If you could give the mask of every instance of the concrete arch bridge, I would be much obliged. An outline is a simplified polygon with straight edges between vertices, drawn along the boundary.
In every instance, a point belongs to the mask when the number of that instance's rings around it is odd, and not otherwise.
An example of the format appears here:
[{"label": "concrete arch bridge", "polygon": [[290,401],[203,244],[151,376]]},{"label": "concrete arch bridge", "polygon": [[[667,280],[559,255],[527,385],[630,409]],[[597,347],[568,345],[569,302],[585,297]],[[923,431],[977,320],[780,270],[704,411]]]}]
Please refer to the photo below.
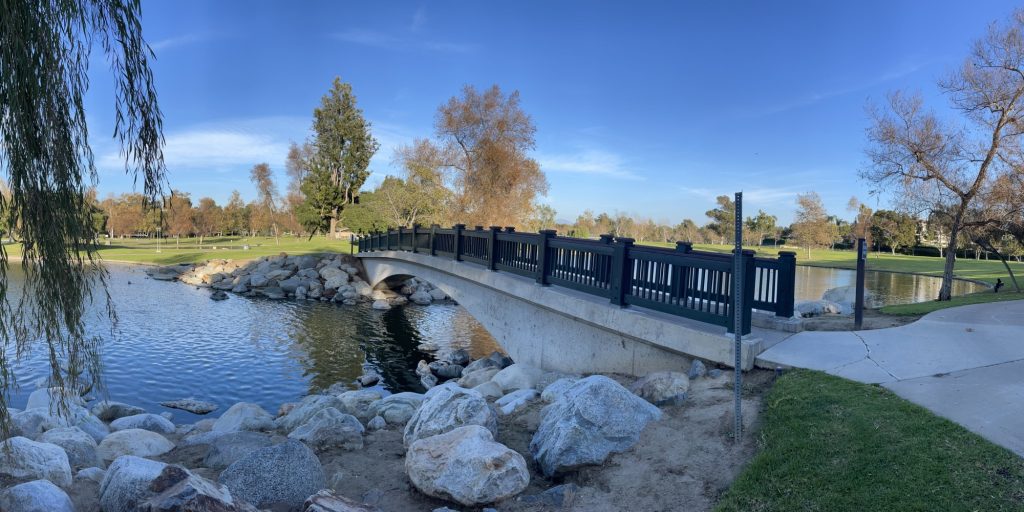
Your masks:
[{"label": "concrete arch bridge", "polygon": [[[447,230],[439,227],[400,229],[360,237],[354,241],[371,285],[410,276],[425,278],[457,301],[485,327],[516,361],[547,369],[568,372],[614,372],[640,376],[653,371],[686,369],[693,357],[733,366],[733,336],[727,332],[733,318],[733,257],[729,254],[697,252],[687,243],[679,243],[675,249],[636,246],[632,239],[603,236],[598,241],[557,236],[554,231],[519,233],[510,228],[468,229],[458,224]],[[744,292],[740,302],[744,339],[740,353],[743,369],[751,368],[757,355],[766,348],[765,338],[750,327],[754,315],[792,317],[796,255],[782,252],[779,259],[755,258],[752,251],[744,251],[741,278]]]}]

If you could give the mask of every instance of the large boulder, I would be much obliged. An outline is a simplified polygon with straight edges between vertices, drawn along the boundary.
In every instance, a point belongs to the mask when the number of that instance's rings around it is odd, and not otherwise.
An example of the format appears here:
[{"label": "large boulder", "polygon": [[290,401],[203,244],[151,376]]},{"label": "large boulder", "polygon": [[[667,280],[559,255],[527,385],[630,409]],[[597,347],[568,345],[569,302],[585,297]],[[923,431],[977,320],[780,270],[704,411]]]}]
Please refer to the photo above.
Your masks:
[{"label": "large boulder", "polygon": [[254,273],[250,275],[249,286],[256,288],[266,287],[269,282],[269,278],[263,273]]},{"label": "large boulder", "polygon": [[46,431],[37,440],[41,442],[53,444],[62,448],[67,455],[69,463],[72,468],[95,467],[103,466],[97,452],[97,444],[93,437],[76,427],[62,427]]},{"label": "large boulder", "polygon": [[103,512],[137,512],[143,503],[157,493],[150,489],[150,483],[160,475],[167,464],[133,456],[124,456],[116,459],[108,468],[100,486],[100,504]]},{"label": "large boulder", "polygon": [[461,387],[468,388],[472,388],[491,380],[501,370],[498,368],[491,367],[487,368],[484,368],[473,371],[463,370],[461,379],[457,382]]},{"label": "large boulder", "polygon": [[433,302],[433,298],[430,293],[423,290],[418,290],[409,296],[409,300],[419,305],[429,305]]},{"label": "large boulder", "polygon": [[608,377],[596,375],[582,379],[567,390],[553,403],[544,410],[540,425],[530,444],[530,451],[545,475],[550,476],[563,473],[584,465],[602,463],[610,454],[627,450],[637,442],[640,434],[648,422],[661,419],[661,410],[637,396]]},{"label": "large boulder", "polygon": [[259,432],[243,431],[227,432],[217,436],[209,442],[210,448],[203,462],[203,466],[217,470],[221,470],[250,453],[260,449],[272,446],[273,442],[270,436]]},{"label": "large boulder", "polygon": [[563,377],[553,382],[544,388],[540,396],[543,401],[548,402],[552,402],[558,399],[561,395],[575,384],[579,379],[575,377]]},{"label": "large boulder", "polygon": [[477,506],[502,500],[520,493],[529,485],[530,477],[525,459],[518,453],[495,441],[491,432],[486,428],[476,425],[467,425],[442,434],[417,440],[408,449],[405,461],[406,472],[410,480],[417,489],[430,496],[454,501],[466,506]]},{"label": "large boulder", "polygon": [[367,421],[375,415],[370,413],[370,405],[383,397],[380,391],[369,389],[348,391],[338,395],[338,399],[342,402],[343,407],[338,410],[345,412],[354,416],[361,421]]},{"label": "large boulder", "polygon": [[141,457],[151,457],[164,454],[174,448],[174,444],[163,436],[158,433],[142,429],[127,429],[111,433],[100,442],[96,452],[104,460],[113,460],[126,455],[131,455]]},{"label": "large boulder", "polygon": [[244,402],[239,402],[230,407],[213,425],[212,431],[219,432],[252,431],[263,431],[275,429],[274,417],[257,404]]},{"label": "large boulder", "polygon": [[533,389],[521,389],[512,392],[498,399],[495,403],[499,413],[504,416],[512,414],[522,409],[532,401],[536,399],[539,395],[537,391]]},{"label": "large boulder", "polygon": [[332,448],[341,448],[347,450],[362,449],[364,427],[356,417],[341,412],[334,408],[330,407],[321,410],[304,423],[288,434],[288,438],[304,442],[311,447],[317,450],[324,450]]},{"label": "large boulder", "polygon": [[139,512],[172,512],[183,511],[206,512],[257,512],[256,508],[232,495],[227,487],[194,474],[179,466],[167,465],[149,485],[149,490],[155,493],[139,506]]},{"label": "large boulder", "polygon": [[277,418],[276,423],[277,427],[285,431],[290,432],[307,421],[314,415],[321,410],[331,407],[340,410],[346,409],[345,405],[337,396],[329,395],[309,395],[303,399],[300,403],[284,416]]},{"label": "large boulder", "polygon": [[281,444],[255,451],[232,464],[219,475],[219,482],[225,485],[233,496],[240,498],[259,508],[270,508],[275,505],[292,508],[299,508],[308,497],[323,489],[326,485],[323,467],[313,451],[301,442],[293,440],[289,440]]},{"label": "large boulder", "polygon": [[136,415],[123,417],[111,422],[110,426],[113,431],[117,431],[129,429],[142,429],[163,434],[169,434],[174,433],[175,427],[173,423],[164,417],[150,413]]},{"label": "large boulder", "polygon": [[12,432],[12,436],[22,436],[30,438],[34,438],[43,432],[48,428],[53,428],[51,416],[47,410],[43,408],[34,408],[13,413],[11,416]]},{"label": "large boulder", "polygon": [[403,392],[388,396],[371,404],[369,411],[373,416],[381,416],[388,424],[395,425],[404,425],[410,420],[416,411],[421,405],[424,399],[424,395],[418,393],[408,392]]},{"label": "large boulder", "polygon": [[521,389],[528,389],[535,388],[544,374],[543,370],[523,364],[517,363],[504,368],[493,376],[492,380],[501,386],[505,392]]},{"label": "large boulder", "polygon": [[650,374],[635,382],[630,389],[637,395],[656,405],[679,405],[684,401],[689,388],[689,378],[686,373],[665,371]]},{"label": "large boulder", "polygon": [[34,441],[17,435],[0,443],[0,479],[6,478],[17,481],[35,480],[42,479],[48,480],[61,487],[66,487],[70,485],[72,480],[71,468],[65,451],[59,446],[52,444]]},{"label": "large boulder", "polygon": [[281,281],[277,284],[282,290],[289,294],[293,294],[297,291],[298,287],[303,286],[304,282],[303,279],[296,277],[291,277]]},{"label": "large boulder", "polygon": [[794,306],[795,314],[798,317],[806,318],[832,314],[840,314],[842,309],[839,305],[829,301],[823,300],[805,300],[801,301],[797,301]]},{"label": "large boulder", "polygon": [[497,414],[480,393],[453,385],[445,385],[437,388],[426,398],[407,424],[404,433],[404,443],[406,447],[420,439],[441,434],[466,425],[477,425],[485,427],[493,434],[497,434]]},{"label": "large boulder", "polygon": [[143,408],[119,402],[109,401],[102,401],[91,407],[91,412],[99,419],[106,422],[110,422],[123,417],[147,413]]},{"label": "large boulder", "polygon": [[36,480],[17,485],[0,493],[0,510],[7,512],[75,512],[74,506],[68,495],[61,489],[47,480]]},{"label": "large boulder", "polygon": [[[49,388],[41,388],[34,391],[30,394],[26,404],[25,409],[41,408],[50,410],[52,405],[56,405],[57,401],[64,399],[66,403],[82,406],[84,402],[77,393],[69,392],[59,387],[53,387]],[[54,406],[52,410],[57,410]]]},{"label": "large boulder", "polygon": [[[856,302],[856,287],[851,285],[828,289],[822,296],[822,300],[829,303],[834,304],[839,313],[844,315],[853,314]],[[864,300],[866,304],[871,302],[873,297],[871,291],[864,289]]]},{"label": "large boulder", "polygon": [[[319,270],[320,277],[326,281],[329,281],[334,278],[338,278],[343,279],[342,285],[348,281],[348,274],[338,267],[332,266],[327,266]],[[327,288],[331,288],[329,285]],[[333,287],[337,289],[337,286]]]},{"label": "large boulder", "polygon": [[500,363],[489,357],[483,357],[485,358],[478,359],[465,366],[463,373],[465,375],[481,370],[493,369],[497,371],[503,369]]}]

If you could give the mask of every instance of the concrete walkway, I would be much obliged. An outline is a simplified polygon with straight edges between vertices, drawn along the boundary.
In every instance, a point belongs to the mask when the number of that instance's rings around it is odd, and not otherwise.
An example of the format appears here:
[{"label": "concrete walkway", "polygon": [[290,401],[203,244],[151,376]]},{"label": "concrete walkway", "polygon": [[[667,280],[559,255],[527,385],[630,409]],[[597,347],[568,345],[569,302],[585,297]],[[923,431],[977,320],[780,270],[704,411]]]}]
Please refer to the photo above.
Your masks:
[{"label": "concrete walkway", "polygon": [[880,384],[909,400],[960,424],[993,442],[1024,456],[1024,300],[957,307],[931,313],[916,322],[901,327],[853,332],[802,332],[785,339],[759,355],[756,362],[763,367],[797,367],[814,369],[861,382]]}]

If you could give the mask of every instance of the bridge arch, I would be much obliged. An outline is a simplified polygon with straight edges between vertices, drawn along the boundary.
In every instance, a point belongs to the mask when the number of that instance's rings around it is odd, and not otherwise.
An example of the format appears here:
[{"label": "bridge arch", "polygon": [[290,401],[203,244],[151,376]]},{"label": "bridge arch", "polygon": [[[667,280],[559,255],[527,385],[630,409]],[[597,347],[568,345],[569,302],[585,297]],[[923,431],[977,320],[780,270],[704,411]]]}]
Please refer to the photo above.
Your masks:
[{"label": "bridge arch", "polygon": [[[396,251],[374,251],[358,254],[366,271],[369,284],[375,286],[397,276],[416,276],[431,282],[459,303],[486,328],[514,360],[545,369],[573,373],[613,372],[637,376],[660,370],[686,370],[694,357],[732,365],[732,341],[723,328],[642,308],[620,308],[601,298],[561,287],[544,287],[525,277],[419,253]],[[750,369],[761,341],[752,337],[743,343],[743,366]]]}]

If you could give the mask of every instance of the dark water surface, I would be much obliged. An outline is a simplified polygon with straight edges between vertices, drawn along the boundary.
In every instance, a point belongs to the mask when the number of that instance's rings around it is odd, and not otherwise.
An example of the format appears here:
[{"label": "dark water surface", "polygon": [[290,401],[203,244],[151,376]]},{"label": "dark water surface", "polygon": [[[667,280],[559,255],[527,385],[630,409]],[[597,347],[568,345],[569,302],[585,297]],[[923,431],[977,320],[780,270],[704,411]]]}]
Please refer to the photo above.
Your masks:
[{"label": "dark water surface", "polygon": [[[875,308],[887,305],[902,304],[931,301],[937,298],[942,278],[909,274],[873,271],[868,270],[865,275],[865,288],[872,293],[865,306]],[[825,291],[838,287],[855,285],[856,271],[852,270],[802,266],[797,266],[796,279],[796,300],[820,300]],[[984,291],[987,287],[970,281],[954,280],[952,294],[955,296]]]},{"label": "dark water surface", "polygon": [[[118,330],[112,334],[107,318],[96,315],[89,320],[90,332],[101,338],[105,382],[111,399],[141,406],[152,412],[173,412],[177,422],[199,419],[190,413],[161,407],[158,402],[188,397],[207,399],[222,407],[210,416],[217,416],[237,401],[255,402],[274,414],[280,405],[337,382],[350,382],[363,373],[364,364],[377,370],[384,378],[383,387],[391,391],[421,390],[413,370],[418,360],[429,357],[415,350],[418,344],[429,341],[447,347],[468,349],[474,357],[481,357],[498,348],[494,340],[465,310],[455,304],[409,305],[383,312],[370,309],[369,305],[347,306],[308,301],[253,299],[232,295],[227,301],[211,301],[209,291],[174,282],[153,281],[144,274],[144,267],[110,265],[110,289],[119,319]],[[13,365],[20,387],[12,396],[10,406],[23,408],[37,380],[49,375],[45,346],[37,344],[36,349]],[[20,269],[12,269],[10,282],[16,289],[23,278]]]}]

